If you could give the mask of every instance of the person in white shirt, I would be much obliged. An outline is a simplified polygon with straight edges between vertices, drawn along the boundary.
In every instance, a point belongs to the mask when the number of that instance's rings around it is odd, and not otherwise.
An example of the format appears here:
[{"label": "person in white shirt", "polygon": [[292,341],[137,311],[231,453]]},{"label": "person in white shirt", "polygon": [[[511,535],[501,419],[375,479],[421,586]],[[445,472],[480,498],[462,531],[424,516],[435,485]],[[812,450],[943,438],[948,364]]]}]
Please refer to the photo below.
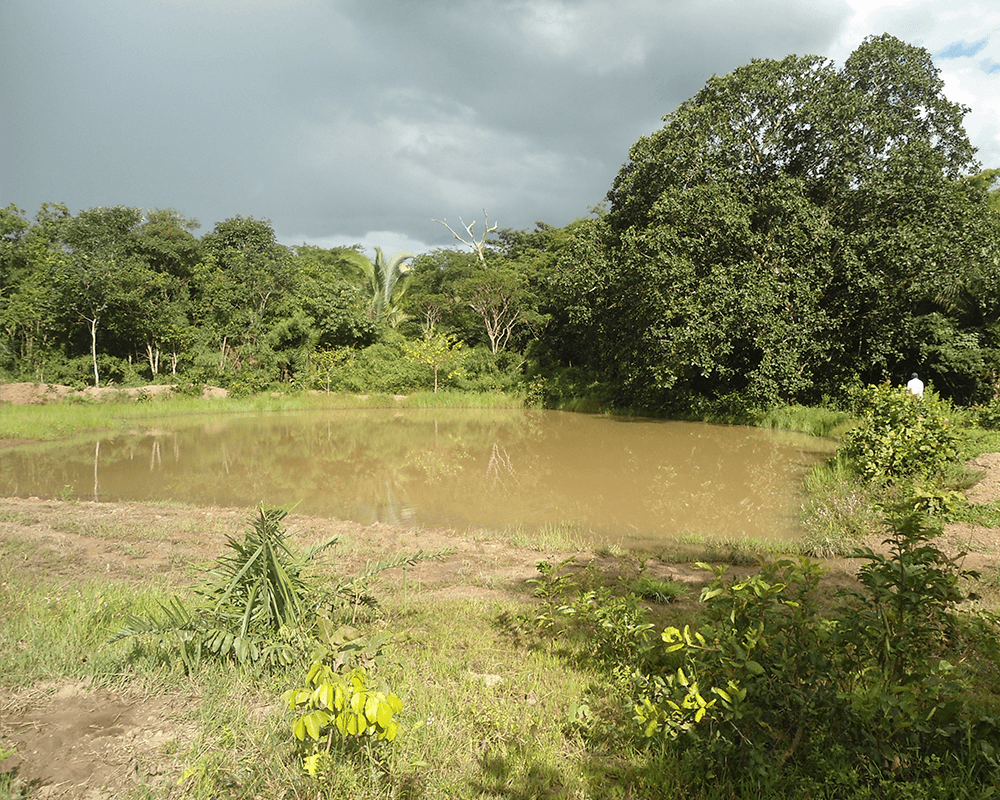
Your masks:
[{"label": "person in white shirt", "polygon": [[907,389],[914,395],[919,398],[922,398],[924,391],[924,382],[919,378],[917,373],[913,373],[907,385]]}]

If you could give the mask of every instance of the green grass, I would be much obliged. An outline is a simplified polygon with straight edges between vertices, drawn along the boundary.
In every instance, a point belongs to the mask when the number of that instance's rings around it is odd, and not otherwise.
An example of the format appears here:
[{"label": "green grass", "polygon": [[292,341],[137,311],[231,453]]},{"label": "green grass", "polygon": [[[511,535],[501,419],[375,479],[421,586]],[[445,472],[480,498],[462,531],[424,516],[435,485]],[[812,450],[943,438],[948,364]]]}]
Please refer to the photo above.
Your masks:
[{"label": "green grass", "polygon": [[[523,650],[494,621],[504,613],[524,611],[532,601],[444,600],[387,587],[381,616],[369,616],[361,624],[369,632],[384,628],[396,636],[376,674],[404,700],[404,732],[394,745],[379,748],[377,763],[355,756],[330,777],[321,791],[301,770],[290,731],[292,716],[279,700],[283,690],[302,682],[308,663],[259,676],[208,660],[196,676],[185,676],[178,662],[153,642],[106,643],[128,614],[152,608],[165,597],[153,588],[142,590],[105,580],[36,580],[16,567],[31,547],[9,541],[3,544],[0,598],[0,675],[7,686],[92,677],[99,684],[129,685],[158,693],[179,692],[198,701],[189,704],[184,716],[198,732],[190,745],[173,744],[184,767],[178,792],[184,797],[329,797],[377,798],[419,789],[419,795],[464,798],[488,796],[534,797],[557,791],[556,796],[579,796],[586,783],[575,762],[583,758],[582,742],[565,739],[563,730],[568,710],[597,676],[571,665],[549,649]],[[168,796],[152,785],[145,786],[143,797]]]},{"label": "green grass", "polygon": [[799,432],[820,437],[837,437],[844,432],[851,422],[850,415],[846,412],[827,408],[793,405],[795,406],[780,406],[766,412],[756,423],[760,427]]},{"label": "green grass", "polygon": [[316,393],[266,394],[235,398],[196,398],[177,396],[138,402],[125,399],[110,401],[86,401],[68,399],[43,405],[0,405],[0,439],[56,440],[94,431],[121,432],[155,424],[159,420],[189,417],[202,421],[213,416],[305,410],[359,408],[523,408],[522,397],[494,393],[423,392],[397,398],[390,395],[357,395]]},{"label": "green grass", "polygon": [[963,429],[964,434],[960,459],[965,461],[983,453],[1000,451],[1000,431],[992,430],[985,430],[973,427]]},{"label": "green grass", "polygon": [[546,524],[537,529],[529,531],[520,526],[505,530],[500,535],[501,539],[516,547],[523,547],[542,552],[573,552],[587,548],[587,533],[580,525],[570,522]]},{"label": "green grass", "polygon": [[1000,500],[987,504],[973,504],[964,502],[949,511],[945,518],[947,522],[962,523],[992,528],[1000,528]]},{"label": "green grass", "polygon": [[690,588],[680,582],[667,578],[657,578],[642,574],[629,588],[640,597],[651,602],[660,603],[672,603],[685,598],[690,594]]}]

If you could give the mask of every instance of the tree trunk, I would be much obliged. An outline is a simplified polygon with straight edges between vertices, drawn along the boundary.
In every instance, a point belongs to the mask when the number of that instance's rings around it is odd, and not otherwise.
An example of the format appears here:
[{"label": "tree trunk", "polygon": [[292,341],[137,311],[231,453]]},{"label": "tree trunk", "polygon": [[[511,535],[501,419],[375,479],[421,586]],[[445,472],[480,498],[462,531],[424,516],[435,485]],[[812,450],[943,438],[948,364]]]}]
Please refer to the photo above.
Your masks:
[{"label": "tree trunk", "polygon": [[87,319],[90,327],[91,339],[91,349],[93,370],[95,381],[95,388],[100,388],[96,344],[97,338],[97,329],[99,318],[96,314],[94,318]]},{"label": "tree trunk", "polygon": [[146,343],[147,357],[151,370],[152,377],[155,379],[157,377],[158,373],[160,358],[160,352],[159,348],[154,349],[151,343]]}]

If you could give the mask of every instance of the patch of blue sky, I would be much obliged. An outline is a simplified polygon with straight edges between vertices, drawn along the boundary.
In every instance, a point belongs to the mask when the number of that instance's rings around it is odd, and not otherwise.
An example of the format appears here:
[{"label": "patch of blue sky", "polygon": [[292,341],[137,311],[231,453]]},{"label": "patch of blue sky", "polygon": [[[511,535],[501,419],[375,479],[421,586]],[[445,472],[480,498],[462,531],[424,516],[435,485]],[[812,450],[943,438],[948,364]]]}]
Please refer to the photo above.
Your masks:
[{"label": "patch of blue sky", "polygon": [[988,74],[1000,73],[1000,62],[996,62],[989,58],[985,58],[979,65],[982,70]]},{"label": "patch of blue sky", "polygon": [[949,59],[975,56],[978,53],[986,46],[989,40],[989,35],[975,42],[967,44],[964,40],[952,43],[935,55],[942,59]]}]

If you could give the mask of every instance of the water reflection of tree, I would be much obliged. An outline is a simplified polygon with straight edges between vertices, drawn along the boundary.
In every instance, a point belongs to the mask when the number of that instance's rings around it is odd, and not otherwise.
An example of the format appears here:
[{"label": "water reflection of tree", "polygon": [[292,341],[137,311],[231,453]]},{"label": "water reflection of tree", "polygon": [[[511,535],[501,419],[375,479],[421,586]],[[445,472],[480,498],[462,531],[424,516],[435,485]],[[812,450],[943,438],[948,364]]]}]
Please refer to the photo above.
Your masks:
[{"label": "water reflection of tree", "polygon": [[494,441],[486,471],[486,477],[491,489],[499,489],[505,492],[509,490],[511,481],[514,485],[520,485],[516,470],[506,449],[498,441]]},{"label": "water reflection of tree", "polygon": [[462,461],[467,457],[467,453],[450,450],[444,452],[434,451],[424,451],[411,454],[404,465],[419,470],[423,475],[425,482],[429,485],[438,485],[444,480],[458,476],[465,469]]},{"label": "water reflection of tree", "polygon": [[709,428],[695,438],[684,470],[679,472],[674,465],[662,463],[650,479],[648,495],[650,508],[663,519],[665,532],[678,535],[693,534],[701,536],[736,535],[771,536],[788,530],[792,514],[790,500],[794,496],[798,482],[817,453],[805,448],[806,436],[799,439],[782,438],[769,431]]},{"label": "water reflection of tree", "polygon": [[680,423],[608,420],[555,412],[410,410],[348,411],[259,416],[182,426],[165,433],[104,439],[98,448],[92,438],[72,447],[62,444],[47,447],[51,457],[20,459],[20,448],[0,451],[0,484],[8,494],[59,495],[67,485],[81,497],[91,492],[98,462],[100,499],[174,499],[192,503],[249,507],[263,501],[280,505],[299,503],[299,513],[339,516],[370,522],[451,524],[447,517],[494,519],[501,525],[510,513],[602,525],[609,534],[636,525],[645,533],[667,537],[686,532],[731,535],[743,528],[758,536],[747,522],[788,507],[787,498],[802,469],[809,443],[786,441],[770,432]]}]

